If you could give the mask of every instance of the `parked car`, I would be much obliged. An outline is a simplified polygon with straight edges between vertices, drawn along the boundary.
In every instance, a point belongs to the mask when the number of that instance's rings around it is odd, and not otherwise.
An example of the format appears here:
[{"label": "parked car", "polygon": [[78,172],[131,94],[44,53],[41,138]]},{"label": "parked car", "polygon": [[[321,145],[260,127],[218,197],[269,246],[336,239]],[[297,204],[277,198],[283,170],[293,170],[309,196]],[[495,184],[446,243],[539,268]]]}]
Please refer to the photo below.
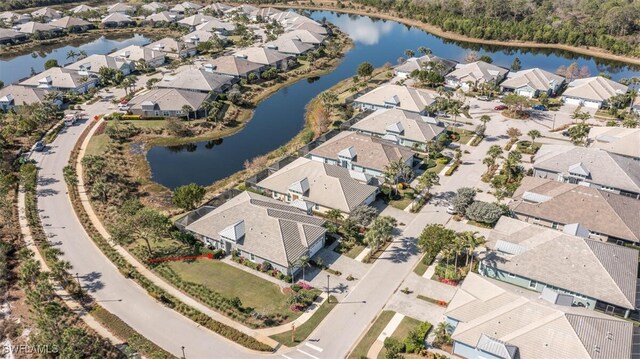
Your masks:
[{"label": "parked car", "polygon": [[457,214],[453,205],[450,205],[447,209],[446,211],[447,213],[452,215]]},{"label": "parked car", "polygon": [[540,104],[532,106],[532,109],[535,110],[542,111],[546,111],[548,110],[546,106]]},{"label": "parked car", "polygon": [[490,101],[491,99],[487,96],[478,96],[477,99],[481,101]]},{"label": "parked car", "polygon": [[506,110],[508,107],[505,105],[497,105],[499,106],[495,106],[494,109],[494,110],[503,111],[501,110]]},{"label": "parked car", "polygon": [[127,111],[129,110],[129,106],[128,101],[121,101],[118,105],[118,110],[123,111]]},{"label": "parked car", "polygon": [[68,127],[72,126],[75,124],[76,120],[76,115],[74,114],[69,114],[71,115],[66,115],[64,118],[64,125]]},{"label": "parked car", "polygon": [[567,137],[571,136],[570,135],[569,132],[565,130],[565,131],[562,132],[562,136]]},{"label": "parked car", "polygon": [[33,147],[33,150],[37,152],[41,152],[45,149],[45,145],[44,141],[40,140],[42,141],[37,141]]},{"label": "parked car", "polygon": [[436,117],[445,118],[450,118],[451,116],[447,113],[443,111],[436,113]]}]

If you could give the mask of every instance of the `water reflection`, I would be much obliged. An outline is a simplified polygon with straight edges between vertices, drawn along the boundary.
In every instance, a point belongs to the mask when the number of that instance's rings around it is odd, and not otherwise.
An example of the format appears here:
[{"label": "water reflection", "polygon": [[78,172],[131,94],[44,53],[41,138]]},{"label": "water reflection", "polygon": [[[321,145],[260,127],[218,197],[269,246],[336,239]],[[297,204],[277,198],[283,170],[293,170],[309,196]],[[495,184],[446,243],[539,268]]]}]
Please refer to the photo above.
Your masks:
[{"label": "water reflection", "polygon": [[87,55],[100,54],[106,54],[131,45],[146,45],[152,41],[147,37],[139,34],[125,34],[127,35],[93,38],[83,38],[72,41],[67,41],[47,46],[39,46],[35,51],[19,54],[11,54],[12,57],[6,57],[0,58],[0,80],[7,84],[29,77],[33,71],[40,72],[44,70],[44,63],[49,59],[56,59],[60,65],[70,63],[72,59],[67,59],[66,55],[69,50],[80,51],[85,51]]},{"label": "water reflection", "polygon": [[378,44],[382,35],[390,33],[393,29],[393,25],[385,21],[381,21],[367,17],[360,17],[355,15],[349,14],[349,16],[340,15],[331,21],[344,32],[348,34],[355,43],[369,46],[372,45]]}]

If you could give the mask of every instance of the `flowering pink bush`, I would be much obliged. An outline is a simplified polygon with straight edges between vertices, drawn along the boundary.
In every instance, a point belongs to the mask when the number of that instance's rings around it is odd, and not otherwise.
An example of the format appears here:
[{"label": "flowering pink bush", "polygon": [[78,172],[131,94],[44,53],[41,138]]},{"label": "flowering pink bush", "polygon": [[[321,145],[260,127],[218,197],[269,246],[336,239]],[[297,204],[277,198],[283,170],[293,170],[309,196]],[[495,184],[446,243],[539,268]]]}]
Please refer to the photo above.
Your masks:
[{"label": "flowering pink bush", "polygon": [[453,286],[457,286],[459,283],[456,281],[450,279],[444,278],[443,278],[439,281],[442,283],[447,284]]},{"label": "flowering pink bush", "polygon": [[289,309],[294,312],[298,312],[303,310],[304,308],[305,307],[301,304],[292,304]]},{"label": "flowering pink bush", "polygon": [[298,284],[302,289],[309,290],[315,288],[308,283],[303,281],[299,281]]}]

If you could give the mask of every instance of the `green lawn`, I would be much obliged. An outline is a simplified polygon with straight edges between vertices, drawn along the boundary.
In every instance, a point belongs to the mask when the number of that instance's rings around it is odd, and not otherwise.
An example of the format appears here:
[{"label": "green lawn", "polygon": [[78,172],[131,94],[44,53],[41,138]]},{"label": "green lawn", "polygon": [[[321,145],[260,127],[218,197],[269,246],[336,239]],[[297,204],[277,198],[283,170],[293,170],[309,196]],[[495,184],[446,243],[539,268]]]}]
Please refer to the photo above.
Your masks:
[{"label": "green lawn", "polygon": [[330,296],[328,301],[323,302],[321,306],[316,311],[306,322],[295,329],[295,337],[292,342],[292,334],[290,330],[286,332],[271,336],[271,338],[288,347],[293,347],[305,340],[337,304],[336,297]]},{"label": "green lawn", "polygon": [[358,244],[354,245],[352,248],[345,252],[342,252],[341,249],[342,244],[340,242],[334,249],[335,252],[340,253],[350,258],[355,259],[365,248],[365,246]]},{"label": "green lawn", "polygon": [[391,311],[383,311],[377,318],[365,335],[362,338],[354,349],[349,355],[348,358],[353,359],[358,359],[362,358],[366,356],[369,350],[378,337],[395,314],[395,312]]},{"label": "green lawn", "polygon": [[420,276],[422,276],[426,271],[428,267],[428,265],[424,263],[423,258],[425,257],[423,256],[416,266],[414,268],[414,273],[415,273]]},{"label": "green lawn", "polygon": [[106,134],[101,134],[92,137],[89,142],[86,149],[86,155],[99,155],[104,153],[106,147],[110,140]]},{"label": "green lawn", "polygon": [[219,293],[228,298],[239,297],[244,306],[255,308],[258,312],[271,313],[288,313],[293,319],[301,313],[291,312],[287,300],[288,296],[282,293],[279,286],[250,273],[216,260],[204,259],[199,259],[192,261],[167,262],[167,266],[171,267],[185,281],[201,284]]},{"label": "green lawn", "polygon": [[436,166],[429,168],[427,171],[436,173],[437,174],[441,172],[446,165],[447,164],[444,164],[436,162]]},{"label": "green lawn", "polygon": [[[409,332],[417,327],[421,322],[413,318],[405,316],[391,336],[392,337],[397,339],[402,342],[407,336]],[[378,355],[378,359],[385,359],[386,349],[382,348]]]},{"label": "green lawn", "polygon": [[398,200],[390,200],[389,203],[392,207],[402,210],[403,210],[414,200],[412,199],[408,199],[402,198]]}]

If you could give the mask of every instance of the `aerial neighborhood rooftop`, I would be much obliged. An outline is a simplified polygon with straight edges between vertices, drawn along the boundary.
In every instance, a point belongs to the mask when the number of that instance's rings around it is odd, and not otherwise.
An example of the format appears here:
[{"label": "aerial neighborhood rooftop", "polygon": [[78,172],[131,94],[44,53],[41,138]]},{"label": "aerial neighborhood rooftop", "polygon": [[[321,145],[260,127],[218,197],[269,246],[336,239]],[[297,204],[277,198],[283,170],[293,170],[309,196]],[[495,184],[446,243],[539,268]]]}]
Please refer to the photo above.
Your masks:
[{"label": "aerial neighborhood rooftop", "polygon": [[[244,359],[268,354],[288,359],[387,358],[539,359],[544,358],[634,358],[640,356],[640,255],[640,79],[631,67],[607,65],[585,57],[552,70],[562,58],[557,54],[500,50],[480,44],[462,46],[433,36],[398,55],[367,42],[375,35],[399,43],[419,28],[337,11],[346,7],[366,13],[379,5],[323,4],[119,1],[22,9],[8,5],[0,15],[0,55],[23,52],[24,64],[7,61],[7,83],[0,81],[0,146],[12,165],[0,166],[0,179],[12,182],[4,194],[22,217],[14,216],[30,251],[16,268],[29,293],[52,284],[66,294],[54,303],[91,308],[81,327],[96,338],[107,333],[113,347],[143,357],[204,357],[208,355]],[[24,272],[40,261],[52,270],[47,277]],[[49,321],[27,321],[25,332],[41,333]],[[24,340],[13,335],[8,345],[21,345]],[[0,246],[0,260],[12,253]],[[448,33],[455,22],[443,18]]]}]

